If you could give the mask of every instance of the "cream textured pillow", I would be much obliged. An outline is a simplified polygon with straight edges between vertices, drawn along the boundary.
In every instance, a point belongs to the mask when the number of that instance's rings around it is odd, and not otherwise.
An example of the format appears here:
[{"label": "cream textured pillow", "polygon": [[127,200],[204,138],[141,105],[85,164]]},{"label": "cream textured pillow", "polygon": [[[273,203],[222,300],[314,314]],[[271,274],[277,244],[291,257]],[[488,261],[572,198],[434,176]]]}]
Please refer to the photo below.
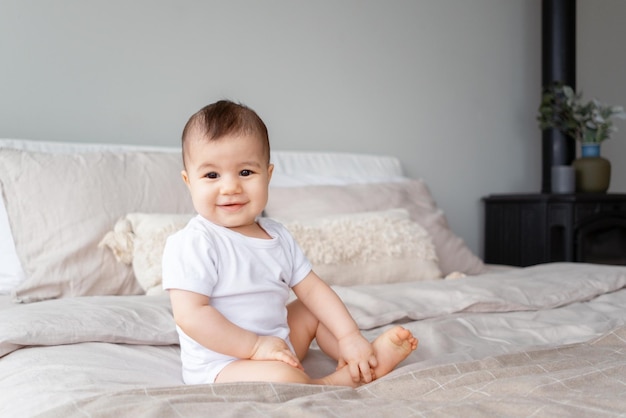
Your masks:
[{"label": "cream textured pillow", "polygon": [[[303,221],[293,221],[285,224],[312,263],[316,272],[330,285],[372,284],[435,279],[442,277],[431,238],[424,228],[409,219],[408,211],[400,209],[387,211],[353,214]],[[131,213],[117,223],[114,230],[106,234],[101,244],[111,249],[120,262],[131,264],[137,279],[148,294],[159,292],[162,279],[161,260],[166,240],[169,235],[184,227],[193,215],[176,215]]]},{"label": "cream textured pillow", "polygon": [[167,237],[184,227],[194,215],[188,214],[155,214],[131,213],[116,223],[114,230],[107,233],[101,242],[100,246],[108,247],[114,254],[117,260],[131,266],[138,282],[147,294],[157,294],[162,292],[162,257]]},{"label": "cream textured pillow", "polygon": [[456,271],[468,274],[478,274],[485,268],[482,260],[472,253],[462,240],[450,230],[445,215],[437,206],[425,183],[417,178],[401,182],[366,184],[358,184],[338,186],[271,187],[268,205],[265,210],[266,216],[277,218],[287,221],[317,218],[332,215],[371,211],[380,211],[395,208],[403,208],[409,211],[411,219],[425,228],[432,237],[439,261],[439,267],[445,276]]},{"label": "cream textured pillow", "polygon": [[182,163],[180,153],[131,151],[127,152],[96,152],[65,154],[56,154],[7,149],[0,149],[0,185],[16,249],[26,277],[13,291],[14,301],[27,302],[70,296],[135,294],[143,292],[129,266],[117,262],[110,251],[98,247],[98,243],[119,218],[130,212],[150,212],[191,213],[193,209],[188,191],[180,177]]},{"label": "cream textured pillow", "polygon": [[377,284],[436,279],[442,277],[431,236],[419,224],[410,220],[408,212],[401,208],[387,211],[361,213],[333,216],[309,220],[285,222],[285,226],[292,234],[313,266],[314,271],[328,284],[344,286],[362,284]]}]

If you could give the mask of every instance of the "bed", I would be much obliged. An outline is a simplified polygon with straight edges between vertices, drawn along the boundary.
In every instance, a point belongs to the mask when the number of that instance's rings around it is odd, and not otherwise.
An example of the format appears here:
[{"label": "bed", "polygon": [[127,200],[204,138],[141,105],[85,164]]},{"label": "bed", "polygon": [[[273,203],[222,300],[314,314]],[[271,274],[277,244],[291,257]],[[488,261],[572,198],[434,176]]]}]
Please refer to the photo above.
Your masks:
[{"label": "bed", "polygon": [[[273,151],[272,160],[276,166],[265,216],[276,218],[288,225],[322,277],[330,283],[348,307],[367,339],[373,339],[394,324],[401,324],[419,337],[419,347],[390,374],[356,389],[328,386],[264,383],[184,385],[181,378],[178,342],[167,295],[160,289],[160,253],[165,238],[187,221],[194,211],[181,178],[179,149],[117,145],[56,143],[4,139],[0,145],[0,416],[82,417],[313,416],[623,416],[626,407],[626,267],[575,263],[552,263],[523,268],[485,265],[452,230],[423,180],[406,178],[396,157],[355,154]],[[314,377],[333,371],[335,365],[313,344],[303,366]]]}]

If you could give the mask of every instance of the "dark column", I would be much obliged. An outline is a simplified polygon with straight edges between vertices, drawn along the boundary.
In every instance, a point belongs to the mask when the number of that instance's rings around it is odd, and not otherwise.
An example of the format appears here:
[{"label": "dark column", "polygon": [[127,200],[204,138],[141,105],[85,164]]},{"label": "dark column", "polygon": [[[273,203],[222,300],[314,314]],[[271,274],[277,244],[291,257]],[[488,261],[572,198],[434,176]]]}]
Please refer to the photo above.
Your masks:
[{"label": "dark column", "polygon": [[[542,0],[542,87],[558,81],[570,86],[576,90],[576,0]],[[569,165],[576,157],[575,140],[554,129],[547,129],[542,132],[542,193],[551,193],[551,167],[555,165]]]}]

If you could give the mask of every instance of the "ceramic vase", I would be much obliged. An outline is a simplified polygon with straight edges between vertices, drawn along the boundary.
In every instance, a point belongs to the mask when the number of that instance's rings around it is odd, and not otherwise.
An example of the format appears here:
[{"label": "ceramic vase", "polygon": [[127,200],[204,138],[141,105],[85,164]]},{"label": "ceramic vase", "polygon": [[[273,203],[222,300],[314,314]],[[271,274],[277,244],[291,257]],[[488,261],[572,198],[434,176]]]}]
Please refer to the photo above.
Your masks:
[{"label": "ceramic vase", "polygon": [[572,164],[575,170],[576,182],[576,191],[580,193],[604,193],[608,190],[610,182],[611,168],[610,161],[600,156],[600,143],[594,143],[592,144],[581,144],[581,157],[575,160]]}]

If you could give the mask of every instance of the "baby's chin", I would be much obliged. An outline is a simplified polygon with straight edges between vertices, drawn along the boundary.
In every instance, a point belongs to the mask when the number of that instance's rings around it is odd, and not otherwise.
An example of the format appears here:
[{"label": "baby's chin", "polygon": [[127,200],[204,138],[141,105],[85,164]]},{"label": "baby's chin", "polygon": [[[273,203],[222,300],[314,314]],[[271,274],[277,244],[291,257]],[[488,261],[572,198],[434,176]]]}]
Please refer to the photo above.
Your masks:
[{"label": "baby's chin", "polygon": [[242,235],[254,238],[267,239],[271,238],[269,234],[257,223],[253,222],[254,223],[232,227],[225,227]]},{"label": "baby's chin", "polygon": [[199,213],[200,216],[212,223],[219,226],[231,229],[248,226],[256,223],[256,219],[251,220],[243,219],[242,220],[240,216],[238,220],[234,218],[233,214],[230,214],[230,216],[216,216],[213,214]]}]

